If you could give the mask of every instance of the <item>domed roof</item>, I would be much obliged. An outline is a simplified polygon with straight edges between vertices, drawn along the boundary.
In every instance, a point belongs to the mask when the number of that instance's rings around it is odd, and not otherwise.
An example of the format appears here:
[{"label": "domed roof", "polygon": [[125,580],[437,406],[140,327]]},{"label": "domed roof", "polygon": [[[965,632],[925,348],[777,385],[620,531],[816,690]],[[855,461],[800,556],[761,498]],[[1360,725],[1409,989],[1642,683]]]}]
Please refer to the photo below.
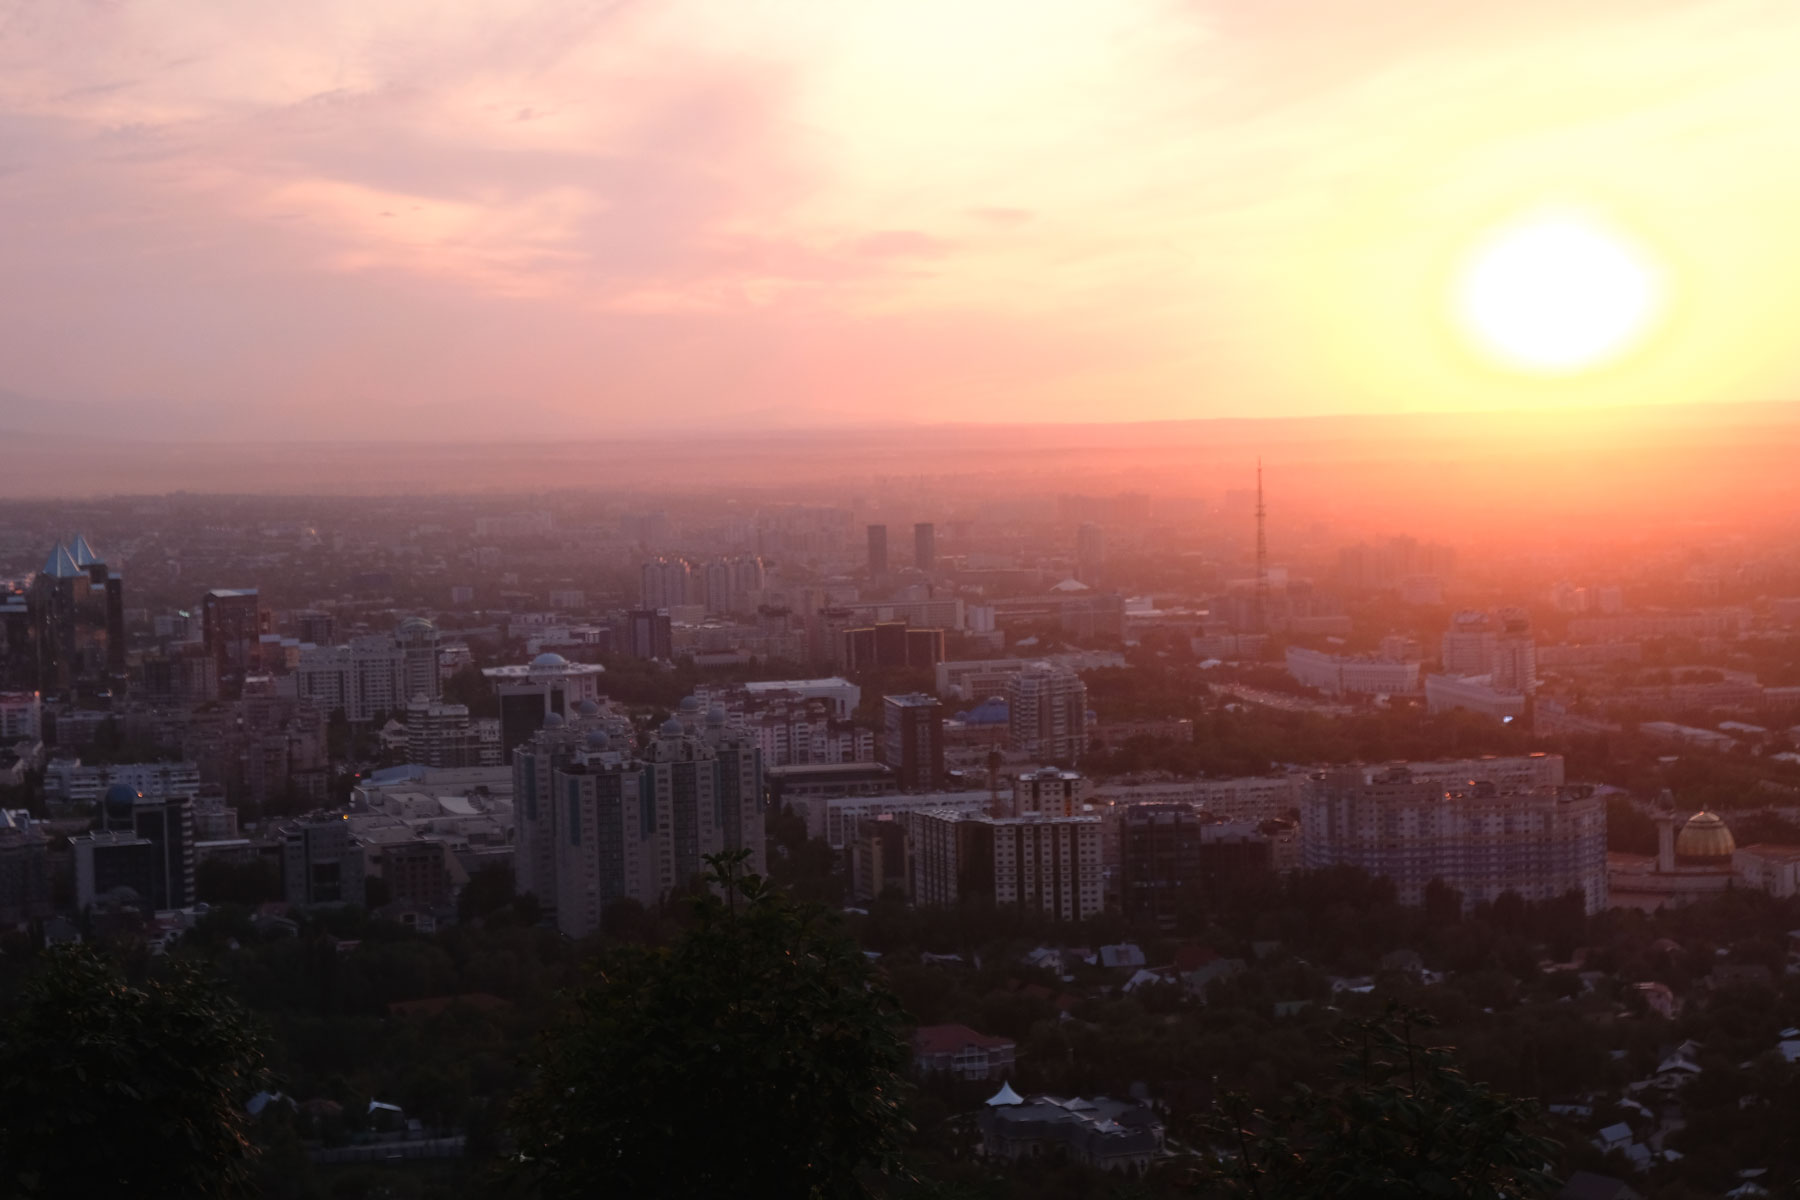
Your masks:
[{"label": "domed roof", "polygon": [[562,728],[566,723],[565,718],[560,714],[555,712],[551,712],[546,716],[543,728]]},{"label": "domed roof", "polygon": [[585,698],[578,703],[577,708],[578,714],[584,717],[597,716],[600,712],[600,706],[591,698]]},{"label": "domed roof", "polygon": [[681,700],[679,704],[679,711],[683,713],[699,713],[702,705],[696,696],[690,695]]},{"label": "domed roof", "polygon": [[610,742],[610,736],[603,729],[595,729],[588,734],[586,742],[588,750],[601,751],[609,750]]},{"label": "domed roof", "polygon": [[558,669],[565,668],[568,664],[567,660],[559,654],[552,652],[544,652],[535,657],[530,663],[530,667],[534,669]]},{"label": "domed roof", "polygon": [[728,717],[725,709],[722,705],[714,703],[708,710],[706,716],[706,722],[708,726],[721,727],[727,723]]},{"label": "domed roof", "polygon": [[661,726],[659,730],[660,736],[669,737],[680,737],[684,732],[683,724],[678,718],[671,716]]},{"label": "domed roof", "polygon": [[110,786],[104,794],[103,802],[108,808],[121,807],[128,810],[134,806],[140,797],[140,792],[128,784],[121,782]]},{"label": "domed roof", "polygon": [[423,617],[414,615],[404,619],[397,625],[397,632],[403,635],[436,633],[436,627],[431,621]]},{"label": "domed roof", "polygon": [[1729,859],[1736,849],[1735,840],[1720,816],[1708,810],[1703,810],[1689,819],[1677,835],[1675,846],[1677,855],[1684,858]]}]

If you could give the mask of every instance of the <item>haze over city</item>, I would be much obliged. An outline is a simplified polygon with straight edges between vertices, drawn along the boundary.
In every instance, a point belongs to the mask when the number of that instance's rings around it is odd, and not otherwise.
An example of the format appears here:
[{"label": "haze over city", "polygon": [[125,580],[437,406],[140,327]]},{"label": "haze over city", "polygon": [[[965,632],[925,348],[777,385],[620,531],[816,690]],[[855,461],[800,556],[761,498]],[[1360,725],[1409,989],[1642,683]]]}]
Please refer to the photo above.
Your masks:
[{"label": "haze over city", "polygon": [[1800,8],[1741,0],[1366,0],[323,1],[294,7],[171,0],[0,0],[0,1197],[272,1196],[290,1200],[543,1200],[596,1195],[1002,1200],[1753,1199],[1800,1187],[1800,354],[1785,291],[1799,271]]}]

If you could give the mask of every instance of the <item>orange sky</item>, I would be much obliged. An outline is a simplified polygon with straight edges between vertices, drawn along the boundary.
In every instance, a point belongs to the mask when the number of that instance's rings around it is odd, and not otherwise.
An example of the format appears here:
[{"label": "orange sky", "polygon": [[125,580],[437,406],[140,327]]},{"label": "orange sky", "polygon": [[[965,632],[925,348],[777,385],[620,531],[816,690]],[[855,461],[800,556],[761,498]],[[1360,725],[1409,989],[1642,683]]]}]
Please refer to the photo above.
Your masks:
[{"label": "orange sky", "polygon": [[[1791,398],[1800,344],[1788,331],[1782,290],[1800,271],[1800,160],[1792,152],[1800,86],[1800,6],[1732,0],[1513,0],[1505,5],[1388,0],[734,0],[730,3],[328,0],[302,5],[0,2],[0,430],[227,437],[584,437],[650,429],[892,422],[1118,420]],[[1450,295],[1457,263],[1490,230],[1547,205],[1577,208],[1647,247],[1669,280],[1668,312],[1638,351],[1606,369],[1548,381],[1483,362],[1454,325]]]}]

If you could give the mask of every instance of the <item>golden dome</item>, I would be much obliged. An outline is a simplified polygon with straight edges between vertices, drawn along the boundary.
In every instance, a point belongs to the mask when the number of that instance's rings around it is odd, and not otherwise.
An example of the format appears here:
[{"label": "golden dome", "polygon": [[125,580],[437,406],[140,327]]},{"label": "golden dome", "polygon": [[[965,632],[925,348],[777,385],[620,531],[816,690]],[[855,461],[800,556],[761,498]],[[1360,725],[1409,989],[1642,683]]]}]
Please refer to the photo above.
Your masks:
[{"label": "golden dome", "polygon": [[1687,859],[1729,859],[1736,848],[1734,838],[1721,817],[1711,811],[1703,810],[1688,820],[1677,835],[1675,849],[1677,856]]}]

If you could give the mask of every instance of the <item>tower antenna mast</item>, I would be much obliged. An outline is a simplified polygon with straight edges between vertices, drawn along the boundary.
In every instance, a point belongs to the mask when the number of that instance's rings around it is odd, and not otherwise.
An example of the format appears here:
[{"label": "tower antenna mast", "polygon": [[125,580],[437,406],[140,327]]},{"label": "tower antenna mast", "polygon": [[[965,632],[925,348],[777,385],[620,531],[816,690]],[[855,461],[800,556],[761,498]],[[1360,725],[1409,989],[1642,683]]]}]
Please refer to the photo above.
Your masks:
[{"label": "tower antenna mast", "polygon": [[1255,588],[1256,618],[1258,630],[1264,632],[1268,630],[1268,607],[1269,593],[1265,521],[1266,513],[1264,498],[1261,461],[1259,456],[1257,463],[1257,485],[1255,514],[1256,526],[1256,573]]}]

